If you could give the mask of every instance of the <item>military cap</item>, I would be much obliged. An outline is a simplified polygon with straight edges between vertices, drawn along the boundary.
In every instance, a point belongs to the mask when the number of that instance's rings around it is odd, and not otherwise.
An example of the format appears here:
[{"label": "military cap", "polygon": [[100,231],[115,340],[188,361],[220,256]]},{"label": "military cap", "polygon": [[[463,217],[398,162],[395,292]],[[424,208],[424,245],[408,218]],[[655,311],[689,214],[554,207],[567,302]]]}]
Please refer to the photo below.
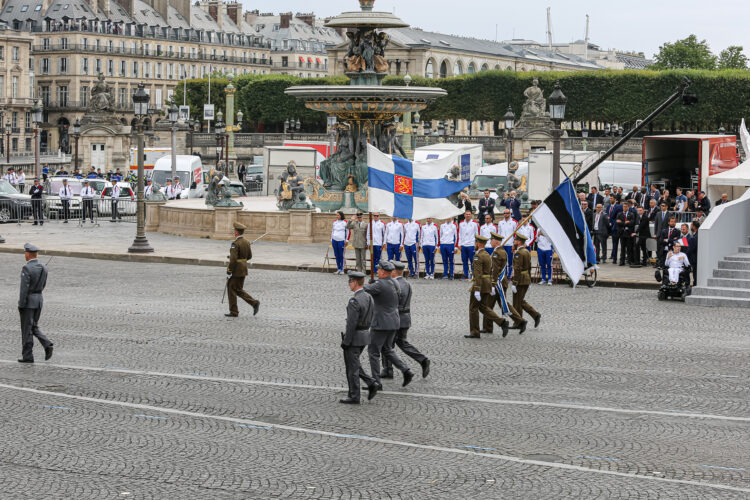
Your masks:
[{"label": "military cap", "polygon": [[528,238],[524,235],[519,233],[516,233],[515,236],[515,240],[518,240],[524,243],[526,242]]},{"label": "military cap", "polygon": [[403,262],[397,261],[391,261],[394,266],[396,270],[404,270],[406,266]]},{"label": "military cap", "polygon": [[348,273],[348,277],[350,281],[356,279],[363,279],[367,276],[364,273],[355,271],[351,271]]},{"label": "military cap", "polygon": [[362,217],[363,215],[363,213],[361,212],[357,212],[356,216],[358,217]]},{"label": "military cap", "polygon": [[395,270],[395,268],[394,264],[390,261],[382,261],[379,263],[379,267],[384,270],[389,272]]},{"label": "military cap", "polygon": [[233,228],[239,230],[246,230],[246,226],[238,222],[234,222],[233,224]]},{"label": "military cap", "polygon": [[25,252],[34,253],[36,253],[40,251],[40,250],[36,245],[29,243],[25,243],[24,248]]},{"label": "military cap", "polygon": [[498,241],[503,242],[504,240],[503,236],[495,232],[491,232],[491,239]]},{"label": "military cap", "polygon": [[63,184],[64,183],[67,183],[67,179],[62,179]]},{"label": "military cap", "polygon": [[478,242],[485,244],[487,243],[489,239],[486,237],[482,235],[475,235],[475,239],[477,243]]}]

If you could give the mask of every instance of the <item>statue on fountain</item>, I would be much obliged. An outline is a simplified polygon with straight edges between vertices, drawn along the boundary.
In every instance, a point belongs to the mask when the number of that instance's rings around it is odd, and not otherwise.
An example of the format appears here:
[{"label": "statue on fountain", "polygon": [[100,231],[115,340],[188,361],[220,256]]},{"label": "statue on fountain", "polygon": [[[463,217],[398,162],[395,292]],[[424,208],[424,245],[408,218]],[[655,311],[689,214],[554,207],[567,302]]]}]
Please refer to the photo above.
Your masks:
[{"label": "statue on fountain", "polygon": [[288,164],[286,172],[282,173],[280,177],[280,184],[277,197],[277,206],[280,210],[301,209],[309,209],[304,192],[304,186],[297,172],[295,163],[291,160]]},{"label": "statue on fountain", "polygon": [[322,161],[320,165],[320,176],[323,180],[325,189],[339,190],[343,190],[347,183],[347,179],[354,164],[354,143],[349,126],[342,124],[336,126],[337,133],[336,148],[336,152],[327,159]]},{"label": "statue on fountain", "polygon": [[397,126],[394,122],[388,124],[384,124],[381,128],[381,137],[379,143],[379,148],[383,153],[391,155],[397,154],[406,159],[407,156],[397,137]]},{"label": "statue on fountain", "polygon": [[217,175],[213,175],[211,178],[206,195],[206,206],[223,207],[236,207],[243,206],[243,203],[232,200],[232,194],[231,192],[221,178],[221,174],[219,172]]}]

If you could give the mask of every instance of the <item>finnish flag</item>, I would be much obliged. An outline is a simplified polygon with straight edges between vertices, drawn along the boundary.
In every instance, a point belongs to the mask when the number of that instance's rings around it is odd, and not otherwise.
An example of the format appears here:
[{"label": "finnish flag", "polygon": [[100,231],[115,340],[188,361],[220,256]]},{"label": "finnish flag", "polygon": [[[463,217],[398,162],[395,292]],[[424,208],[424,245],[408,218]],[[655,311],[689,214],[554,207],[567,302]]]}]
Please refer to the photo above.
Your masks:
[{"label": "finnish flag", "polygon": [[560,260],[562,267],[575,286],[584,272],[597,264],[596,259],[595,249],[572,183],[568,178],[555,189],[533,213],[533,219],[551,241]]},{"label": "finnish flag", "polygon": [[451,218],[461,213],[462,209],[447,198],[461,191],[470,185],[470,155],[456,152],[444,158],[420,162],[413,162],[400,156],[384,154],[372,145],[368,145],[367,154],[369,179],[368,194],[369,212],[378,212],[394,217],[413,220],[420,220],[428,218],[445,219]]}]

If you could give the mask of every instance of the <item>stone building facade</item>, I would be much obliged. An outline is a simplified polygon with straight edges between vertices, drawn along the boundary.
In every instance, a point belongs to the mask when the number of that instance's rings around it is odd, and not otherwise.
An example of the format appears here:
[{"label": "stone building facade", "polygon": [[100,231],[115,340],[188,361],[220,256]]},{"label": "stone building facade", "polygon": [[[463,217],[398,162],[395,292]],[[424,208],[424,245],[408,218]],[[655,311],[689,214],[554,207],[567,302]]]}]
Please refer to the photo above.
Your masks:
[{"label": "stone building facade", "polygon": [[[33,104],[34,77],[33,60],[31,56],[32,38],[30,34],[16,30],[0,28],[0,134],[2,139],[0,143],[0,155],[4,162],[6,155],[6,149],[9,143],[11,154],[23,153],[32,155],[34,150],[33,139],[33,125],[30,111]],[[9,138],[5,132],[6,123],[11,124],[11,133]]]}]

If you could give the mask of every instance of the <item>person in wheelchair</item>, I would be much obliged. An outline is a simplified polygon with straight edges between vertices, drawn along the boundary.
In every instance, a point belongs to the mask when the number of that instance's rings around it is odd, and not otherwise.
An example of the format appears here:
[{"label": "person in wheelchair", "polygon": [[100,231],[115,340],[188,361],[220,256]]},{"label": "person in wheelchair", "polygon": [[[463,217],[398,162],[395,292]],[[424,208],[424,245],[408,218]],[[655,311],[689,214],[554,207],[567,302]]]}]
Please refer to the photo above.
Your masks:
[{"label": "person in wheelchair", "polygon": [[662,282],[664,285],[689,283],[689,275],[691,268],[687,255],[682,252],[682,246],[679,241],[675,241],[673,245],[673,250],[669,251],[666,257],[665,262],[666,273],[664,273]]}]

